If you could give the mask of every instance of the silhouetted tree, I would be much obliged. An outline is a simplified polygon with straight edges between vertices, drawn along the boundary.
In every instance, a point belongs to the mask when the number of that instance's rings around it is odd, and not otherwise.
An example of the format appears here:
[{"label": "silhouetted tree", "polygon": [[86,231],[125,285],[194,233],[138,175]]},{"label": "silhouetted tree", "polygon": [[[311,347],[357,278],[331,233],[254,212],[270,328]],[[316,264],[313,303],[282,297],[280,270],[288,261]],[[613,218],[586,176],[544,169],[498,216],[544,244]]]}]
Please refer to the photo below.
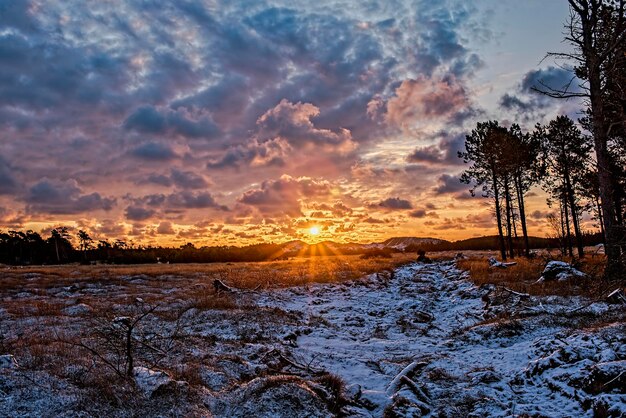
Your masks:
[{"label": "silhouetted tree", "polygon": [[61,256],[62,254],[66,259],[67,257],[66,249],[72,250],[72,246],[69,240],[69,236],[68,227],[62,226],[52,230],[50,238],[48,238],[54,245],[57,262],[61,263]]},{"label": "silhouetted tree", "polygon": [[615,159],[610,150],[610,142],[613,130],[620,126],[624,128],[624,83],[624,55],[626,39],[626,0],[568,0],[570,7],[570,19],[566,26],[566,40],[575,48],[573,53],[548,53],[549,56],[574,61],[576,76],[584,82],[580,84],[583,92],[573,92],[569,85],[557,89],[544,85],[537,90],[552,97],[561,98],[581,97],[586,98],[588,106],[589,127],[593,135],[593,145],[596,157],[602,215],[606,237],[605,250],[607,257],[606,276],[616,276],[622,273],[623,265],[619,243],[622,238],[623,229],[620,223],[616,201],[617,195],[613,178],[615,174],[612,170],[616,167]]},{"label": "silhouetted tree", "polygon": [[587,163],[591,147],[589,140],[575,125],[573,121],[566,116],[559,116],[545,127],[537,126],[536,137],[541,139],[548,171],[548,175],[544,177],[544,188],[555,198],[562,200],[565,212],[566,225],[569,229],[569,220],[570,216],[575,231],[577,249],[579,257],[584,257],[584,252],[582,238],[582,233],[579,222],[581,209],[579,202],[578,194],[587,187],[582,184],[585,174],[588,170]]},{"label": "silhouetted tree", "polygon": [[514,124],[509,128],[507,163],[514,186],[516,195],[520,221],[524,240],[525,255],[529,256],[530,249],[526,219],[525,204],[525,196],[533,185],[537,184],[543,173],[543,167],[542,162],[539,158],[539,139],[528,133],[523,133],[518,124]]},{"label": "silhouetted tree", "polygon": [[83,253],[83,259],[86,260],[86,254],[88,249],[91,248],[92,242],[93,244],[93,239],[90,237],[88,233],[82,230],[78,230],[78,236],[80,244],[80,247]]},{"label": "silhouetted tree", "polygon": [[464,163],[472,163],[462,174],[460,181],[466,184],[474,184],[469,193],[475,195],[476,189],[481,188],[483,197],[493,197],[497,223],[500,251],[502,259],[506,260],[507,256],[502,228],[501,193],[500,185],[501,181],[499,167],[502,151],[502,144],[508,134],[507,130],[499,125],[497,121],[490,121],[486,122],[479,122],[476,127],[466,138],[464,151],[458,153],[459,158],[463,159]]}]

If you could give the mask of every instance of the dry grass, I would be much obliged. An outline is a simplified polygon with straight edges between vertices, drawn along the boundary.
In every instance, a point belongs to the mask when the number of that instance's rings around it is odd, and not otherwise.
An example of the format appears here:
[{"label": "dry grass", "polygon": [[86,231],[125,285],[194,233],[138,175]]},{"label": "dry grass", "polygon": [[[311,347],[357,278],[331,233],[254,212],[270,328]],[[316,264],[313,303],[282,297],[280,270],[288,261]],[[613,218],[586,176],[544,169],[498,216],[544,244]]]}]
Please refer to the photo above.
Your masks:
[{"label": "dry grass", "polygon": [[51,266],[32,266],[20,268],[4,268],[3,279],[0,284],[0,290],[6,291],[67,286],[86,279],[114,284],[122,284],[118,279],[139,276],[148,279],[161,279],[165,276],[218,278],[232,286],[244,289],[252,289],[260,285],[264,287],[283,287],[313,283],[335,282],[356,279],[365,275],[398,266],[414,260],[416,256],[412,253],[405,254],[399,253],[390,258],[359,259],[359,256],[324,256],[276,261],[260,262],[189,264],[98,265],[94,266],[73,265]]},{"label": "dry grass", "polygon": [[[588,274],[587,278],[564,281],[553,281],[541,283],[537,282],[547,262],[546,258],[538,257],[533,259],[515,258],[516,265],[505,268],[494,268],[490,267],[486,257],[472,257],[459,260],[457,264],[460,269],[469,271],[471,280],[477,285],[492,284],[504,286],[515,291],[527,293],[538,296],[554,295],[567,296],[574,296],[579,295],[593,297],[605,294],[608,289],[615,288],[621,284],[607,283],[601,280],[605,258],[597,256],[588,256],[581,260],[577,266],[580,270]],[[562,261],[572,261],[566,259]]]}]

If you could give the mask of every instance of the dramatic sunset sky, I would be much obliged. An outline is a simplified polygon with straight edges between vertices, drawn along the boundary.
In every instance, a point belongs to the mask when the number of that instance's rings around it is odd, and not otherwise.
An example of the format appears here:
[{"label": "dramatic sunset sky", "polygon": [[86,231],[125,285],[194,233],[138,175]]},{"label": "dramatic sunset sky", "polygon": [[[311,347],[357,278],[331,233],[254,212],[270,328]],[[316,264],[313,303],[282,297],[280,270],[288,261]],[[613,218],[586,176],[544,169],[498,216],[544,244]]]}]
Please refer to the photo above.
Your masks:
[{"label": "dramatic sunset sky", "polygon": [[[566,0],[507,1],[343,1],[97,0],[30,1],[0,0],[0,229],[31,229],[44,232],[60,224],[87,230],[96,240],[121,238],[144,244],[245,244],[296,239],[371,242],[394,236],[433,236],[452,240],[496,233],[488,200],[472,197],[457,178],[464,166],[455,154],[463,146],[464,136],[478,121],[496,118],[506,125],[516,121],[527,129],[562,112],[576,116],[580,103],[557,101],[533,94],[529,88],[541,79],[558,87],[570,78],[567,72],[542,59],[547,51],[563,51],[562,26],[568,15]],[[529,197],[530,234],[545,235],[545,197]],[[319,227],[319,236],[310,237],[312,226]]]}]

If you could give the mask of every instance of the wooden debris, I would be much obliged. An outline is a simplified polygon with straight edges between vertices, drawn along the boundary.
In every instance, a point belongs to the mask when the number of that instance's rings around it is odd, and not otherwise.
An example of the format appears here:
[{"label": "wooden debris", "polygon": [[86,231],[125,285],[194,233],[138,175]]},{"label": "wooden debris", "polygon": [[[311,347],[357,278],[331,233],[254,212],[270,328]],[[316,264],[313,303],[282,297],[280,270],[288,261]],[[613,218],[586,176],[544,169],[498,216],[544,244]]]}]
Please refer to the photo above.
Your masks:
[{"label": "wooden debris", "polygon": [[214,288],[217,293],[226,292],[234,292],[234,290],[230,287],[225,284],[220,280],[219,279],[215,279],[213,283]]},{"label": "wooden debris", "polygon": [[610,293],[607,297],[607,302],[613,304],[626,304],[626,297],[621,289],[616,289]]}]

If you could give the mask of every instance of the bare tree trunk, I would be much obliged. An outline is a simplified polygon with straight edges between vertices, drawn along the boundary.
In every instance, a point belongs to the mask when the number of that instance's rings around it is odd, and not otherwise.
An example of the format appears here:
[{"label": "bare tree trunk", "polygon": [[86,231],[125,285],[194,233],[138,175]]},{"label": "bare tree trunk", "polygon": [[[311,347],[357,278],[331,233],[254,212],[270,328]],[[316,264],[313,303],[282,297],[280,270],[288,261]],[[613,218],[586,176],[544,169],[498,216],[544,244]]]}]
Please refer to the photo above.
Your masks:
[{"label": "bare tree trunk", "polygon": [[529,240],[528,235],[526,222],[525,209],[524,196],[522,188],[521,180],[518,178],[516,178],[516,185],[518,202],[520,217],[520,219],[524,241],[525,254],[527,258],[530,254]]},{"label": "bare tree trunk", "polygon": [[504,177],[505,199],[506,222],[507,232],[507,241],[509,250],[509,254],[511,258],[515,257],[513,242],[512,237],[511,213],[511,209],[510,188],[508,177]]},{"label": "bare tree trunk", "polygon": [[603,222],[606,236],[605,245],[605,252],[607,259],[607,266],[605,272],[606,277],[616,277],[621,272],[620,259],[620,249],[617,244],[616,215],[614,203],[614,192],[611,169],[612,165],[612,158],[608,149],[608,129],[602,92],[602,57],[597,49],[595,33],[599,19],[599,5],[595,2],[579,4],[570,0],[570,4],[579,13],[582,35],[582,52],[584,56],[588,76],[594,146],[596,157]]},{"label": "bare tree trunk", "polygon": [[561,252],[563,256],[565,256],[567,252],[567,244],[566,237],[567,237],[565,229],[565,216],[564,211],[565,213],[566,208],[563,207],[563,203],[561,199],[559,202],[560,215],[561,225],[561,238],[562,236],[561,244],[562,244],[561,248]]},{"label": "bare tree trunk", "polygon": [[562,196],[561,198],[563,203],[563,208],[565,217],[566,235],[566,240],[567,250],[570,257],[573,257],[573,245],[571,237],[571,233],[569,217],[569,206],[566,197]]},{"label": "bare tree trunk", "polygon": [[566,171],[565,175],[566,193],[567,196],[574,229],[577,247],[578,254],[580,258],[584,257],[584,253],[581,230],[580,229],[578,215],[578,209],[575,200],[574,192],[570,180],[569,173]]},{"label": "bare tree trunk", "polygon": [[127,370],[127,376],[132,377],[134,365],[132,349],[132,335],[133,327],[129,324],[126,333],[126,348]]},{"label": "bare tree trunk", "polygon": [[58,244],[58,239],[55,238],[55,246],[57,262],[60,263],[59,249]]},{"label": "bare tree trunk", "polygon": [[507,257],[505,246],[502,229],[502,224],[500,203],[499,198],[499,191],[497,183],[497,178],[494,170],[493,175],[493,182],[495,205],[495,209],[496,213],[497,223],[499,242],[500,251],[502,260],[506,261]]},{"label": "bare tree trunk", "polygon": [[595,203],[598,216],[598,219],[600,227],[602,238],[602,242],[605,243],[606,241],[603,218],[602,214],[602,210],[599,197],[595,197]]}]

